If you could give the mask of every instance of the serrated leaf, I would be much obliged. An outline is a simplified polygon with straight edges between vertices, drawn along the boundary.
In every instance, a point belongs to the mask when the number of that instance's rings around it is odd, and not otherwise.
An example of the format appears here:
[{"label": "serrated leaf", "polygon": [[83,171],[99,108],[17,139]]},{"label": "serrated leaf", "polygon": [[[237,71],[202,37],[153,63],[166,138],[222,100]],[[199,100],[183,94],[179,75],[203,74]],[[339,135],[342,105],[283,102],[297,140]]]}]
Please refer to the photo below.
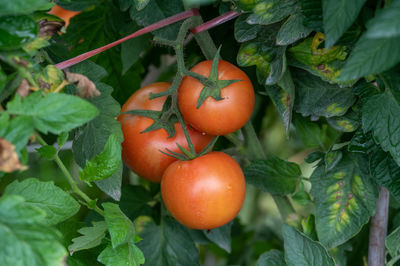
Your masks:
[{"label": "serrated leaf", "polygon": [[92,222],[93,226],[91,227],[84,227],[78,230],[78,232],[83,235],[72,239],[72,243],[68,248],[71,254],[78,251],[95,247],[101,244],[102,239],[106,236],[105,235],[107,228],[107,224],[103,221],[99,222]]},{"label": "serrated leaf", "polygon": [[46,145],[36,149],[42,157],[48,159],[48,160],[52,160],[56,154],[57,152],[56,148],[50,145]]},{"label": "serrated leaf", "polygon": [[262,27],[261,25],[254,25],[247,23],[248,14],[244,14],[240,16],[235,20],[234,29],[234,34],[235,38],[239,43],[246,42],[252,40],[256,38],[258,33],[261,31]]},{"label": "serrated leaf", "polygon": [[346,1],[348,0],[322,0],[324,30],[326,36],[325,45],[326,48],[329,48],[334,45],[348,28],[350,27],[357,17],[366,0]]},{"label": "serrated leaf", "polygon": [[304,15],[300,13],[295,13],[289,17],[281,27],[277,35],[276,42],[277,45],[288,45],[293,43],[301,39],[307,37],[310,33],[312,31],[303,25]]},{"label": "serrated leaf", "polygon": [[362,108],[362,126],[365,133],[371,131],[376,142],[381,146],[383,150],[390,153],[399,166],[400,164],[400,119],[398,115],[400,112],[400,106],[388,90],[385,93],[374,95],[368,98],[368,99]]},{"label": "serrated leaf", "polygon": [[311,193],[314,198],[316,205],[316,220],[318,237],[323,245],[328,248],[335,247],[347,241],[359,232],[362,226],[369,221],[369,217],[373,215],[375,211],[376,199],[376,189],[371,180],[368,165],[366,165],[365,158],[355,154],[346,153],[342,151],[344,156],[340,161],[332,170],[326,171],[325,166],[321,165],[316,168],[311,177],[312,188]]},{"label": "serrated leaf", "polygon": [[358,129],[353,136],[353,137],[348,145],[348,150],[351,152],[357,152],[366,154],[370,152],[370,151],[375,145],[374,141],[373,141],[372,137],[369,136],[369,134],[367,135],[364,134],[362,129]]},{"label": "serrated leaf", "polygon": [[43,182],[33,178],[29,178],[21,182],[15,181],[7,186],[4,193],[8,195],[17,195],[23,197],[25,200],[25,204],[31,206],[36,206],[45,211],[46,215],[45,219],[42,221],[47,225],[55,225],[69,218],[78,212],[80,207],[79,203],[66,192],[59,187],[55,186],[53,182]]},{"label": "serrated leaf", "polygon": [[31,94],[22,100],[18,94],[16,95],[14,99],[7,104],[7,111],[11,114],[18,115],[32,119],[32,121],[36,129],[46,134],[49,132],[56,134],[67,131],[82,125],[94,118],[98,113],[98,109],[88,102],[78,97],[70,95],[58,93],[50,93],[43,97],[41,96],[41,92],[36,92]]},{"label": "serrated leaf", "polygon": [[284,260],[284,255],[281,251],[277,250],[271,250],[267,252],[264,252],[258,259],[255,266],[266,266],[264,265],[273,266],[285,266],[286,264]]},{"label": "serrated leaf", "polygon": [[400,34],[400,1],[396,0],[391,2],[391,4],[382,9],[377,10],[375,16],[369,21],[367,26],[368,28],[366,35],[369,38],[379,38],[398,37]]},{"label": "serrated leaf", "polygon": [[314,241],[290,226],[283,224],[282,228],[282,232],[284,240],[285,260],[288,266],[303,266],[314,265],[335,266],[335,262],[329,254],[327,250],[318,242]]},{"label": "serrated leaf", "polygon": [[248,17],[247,22],[250,24],[256,24],[267,25],[272,24],[278,22],[282,20],[291,14],[295,12],[296,8],[298,8],[297,1],[293,0],[263,0],[257,2],[252,9],[252,14]]},{"label": "serrated leaf", "polygon": [[319,32],[323,32],[323,26],[322,5],[322,1],[320,0],[300,0],[301,7],[302,13],[305,17],[303,22],[304,26],[305,26],[310,29]]},{"label": "serrated leaf", "polygon": [[263,191],[268,192],[275,195],[285,195],[293,193],[296,189],[296,187],[301,177],[301,171],[298,165],[294,163],[285,161],[277,157],[272,157],[267,160],[257,160],[252,162],[249,166],[244,169],[247,184],[248,183],[254,185],[259,188]]},{"label": "serrated leaf", "polygon": [[344,115],[353,104],[355,101],[355,97],[352,92],[351,88],[342,87],[324,82],[319,78],[302,71],[292,71],[292,75],[296,88],[296,101],[294,107],[295,110],[305,116],[310,116],[311,114],[312,119],[316,119],[321,116],[328,117]]},{"label": "serrated leaf", "polygon": [[400,227],[398,227],[386,237],[385,245],[389,253],[393,258],[400,254]]},{"label": "serrated leaf", "polygon": [[364,76],[376,74],[391,68],[400,61],[400,47],[397,45],[400,41],[400,37],[394,37],[370,39],[367,37],[368,31],[362,35],[348,58],[344,67],[338,78],[340,81],[344,81],[358,79]]},{"label": "serrated leaf", "polygon": [[371,174],[373,176],[376,183],[387,188],[390,192],[390,193],[396,200],[400,201],[400,168],[389,154],[376,147],[375,146],[373,150],[370,154],[369,159]]},{"label": "serrated leaf", "polygon": [[81,180],[86,181],[96,181],[105,179],[109,177],[119,169],[122,163],[121,154],[121,146],[117,136],[113,134],[111,134],[102,152],[94,157],[89,161],[86,162],[86,166],[83,170],[79,172],[79,176]]},{"label": "serrated leaf", "polygon": [[125,216],[125,215],[120,209],[118,205],[111,203],[103,203],[102,205],[104,209],[104,217],[111,237],[112,247],[116,248],[131,241],[134,241],[135,237],[135,229],[133,224],[129,218]]},{"label": "serrated leaf", "polygon": [[[138,25],[143,26],[147,26],[168,17],[176,14],[184,10],[181,1],[175,0],[166,1],[160,0],[155,0],[149,2],[144,9],[138,11],[133,5],[130,9],[130,16]],[[151,32],[155,35],[159,37],[164,38],[171,40],[175,40],[177,36],[177,32],[179,31],[179,27],[182,23],[175,23],[173,24],[158,30]]]},{"label": "serrated leaf", "polygon": [[173,265],[191,265],[195,266],[199,265],[199,254],[197,249],[186,228],[171,218],[167,217],[162,217],[162,221],[159,226],[150,221],[146,226],[144,231],[140,236],[144,239],[138,243],[138,247],[142,250],[146,259],[145,265],[153,266],[154,265],[166,266]]},{"label": "serrated leaf", "polygon": [[40,208],[29,204],[25,202],[24,198],[16,195],[4,195],[0,200],[0,233],[1,237],[0,246],[0,265],[22,265],[45,266],[62,266],[67,253],[64,247],[58,241],[59,235],[57,231],[50,227],[44,226],[43,221],[47,213]]},{"label": "serrated leaf", "polygon": [[137,266],[141,265],[145,263],[145,258],[141,250],[135,245],[133,241],[132,241],[116,248],[113,248],[110,244],[102,251],[98,257],[98,261],[102,263],[107,266],[123,266],[128,265],[133,266]]},{"label": "serrated leaf", "polygon": [[231,252],[231,231],[232,223],[234,222],[229,222],[229,223],[223,226],[210,230],[203,230],[204,235],[210,240],[229,253]]}]

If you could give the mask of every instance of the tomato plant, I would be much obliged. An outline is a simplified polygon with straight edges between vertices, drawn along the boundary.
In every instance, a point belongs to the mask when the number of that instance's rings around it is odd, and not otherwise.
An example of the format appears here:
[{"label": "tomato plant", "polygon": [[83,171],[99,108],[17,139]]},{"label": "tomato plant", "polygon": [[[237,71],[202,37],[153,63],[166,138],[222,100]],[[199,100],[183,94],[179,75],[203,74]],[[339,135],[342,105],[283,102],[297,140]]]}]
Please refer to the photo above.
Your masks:
[{"label": "tomato plant", "polygon": [[[150,118],[128,114],[121,114],[118,119],[120,121],[122,130],[124,137],[124,141],[122,144],[122,157],[124,162],[139,176],[154,182],[160,182],[165,169],[176,159],[160,152],[161,151],[168,152],[167,149],[173,152],[179,152],[179,149],[175,143],[179,143],[183,148],[189,148],[181,126],[177,121],[174,125],[176,134],[170,138],[168,132],[163,129],[160,129],[148,132],[143,132],[151,126],[154,121]],[[165,82],[161,82],[148,85],[135,92],[126,102],[121,108],[121,112],[138,109],[145,110],[161,111],[164,103],[167,97],[166,96],[150,100],[150,93],[159,93],[166,90],[170,87],[171,83]],[[188,128],[189,134],[193,142],[196,152],[200,152],[211,141],[212,136],[208,135],[204,135],[194,130]]]},{"label": "tomato plant", "polygon": [[[236,131],[242,127],[250,118],[253,111],[254,103],[254,90],[251,81],[245,73],[237,67],[228,62],[221,60],[218,66],[218,80],[222,81],[235,80],[236,82],[220,89],[220,99],[217,100],[212,97],[208,97],[199,105],[199,97],[202,91],[205,87],[201,82],[192,77],[188,76],[183,79],[178,92],[178,101],[179,107],[186,121],[199,131],[214,135],[225,135]],[[207,78],[210,74],[212,65],[212,61],[208,60],[199,63],[190,70]]]},{"label": "tomato plant", "polygon": [[224,225],[231,221],[238,213],[242,206],[245,195],[245,182],[244,175],[238,163],[230,156],[221,152],[212,152],[189,161],[178,161],[170,165],[163,174],[161,185],[162,198],[167,208],[176,219],[187,227],[195,229],[213,229]]},{"label": "tomato plant", "polygon": [[149,265],[153,266],[198,265],[328,265],[398,265],[400,260],[400,130],[400,30],[400,0],[366,0],[362,1],[330,0],[85,0],[15,0],[0,2],[0,265],[41,265],[45,266],[84,265]]}]

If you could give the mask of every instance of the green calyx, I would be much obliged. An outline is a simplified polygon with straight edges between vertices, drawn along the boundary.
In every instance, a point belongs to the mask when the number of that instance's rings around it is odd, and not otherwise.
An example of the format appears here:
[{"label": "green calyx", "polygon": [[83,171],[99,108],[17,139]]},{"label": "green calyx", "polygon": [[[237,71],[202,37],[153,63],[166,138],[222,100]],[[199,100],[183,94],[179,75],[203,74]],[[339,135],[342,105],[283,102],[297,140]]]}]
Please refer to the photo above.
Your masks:
[{"label": "green calyx", "polygon": [[220,53],[221,46],[217,51],[213,60],[211,70],[208,78],[200,77],[197,75],[193,75],[193,72],[188,73],[188,75],[193,77],[200,81],[204,86],[202,90],[198,99],[196,108],[199,109],[200,107],[207,98],[210,97],[217,101],[225,99],[221,97],[221,90],[226,87],[241,80],[218,80],[218,69]]}]

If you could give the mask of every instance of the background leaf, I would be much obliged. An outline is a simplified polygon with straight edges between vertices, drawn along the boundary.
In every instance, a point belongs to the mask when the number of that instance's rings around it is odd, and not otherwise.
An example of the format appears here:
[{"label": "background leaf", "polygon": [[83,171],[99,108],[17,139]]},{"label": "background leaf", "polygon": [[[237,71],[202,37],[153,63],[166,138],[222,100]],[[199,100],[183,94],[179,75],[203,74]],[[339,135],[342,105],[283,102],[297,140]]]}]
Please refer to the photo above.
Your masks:
[{"label": "background leaf", "polygon": [[78,230],[78,232],[83,235],[72,239],[72,243],[68,248],[68,250],[72,253],[76,252],[81,250],[88,249],[95,247],[101,244],[102,239],[106,236],[105,235],[107,228],[107,224],[103,221],[99,221],[101,222],[92,222],[93,226],[89,227],[84,227]]},{"label": "background leaf", "polygon": [[124,214],[120,209],[118,205],[111,203],[103,203],[102,205],[104,209],[104,216],[111,238],[112,248],[116,248],[132,240],[133,242],[136,235],[133,223]]}]

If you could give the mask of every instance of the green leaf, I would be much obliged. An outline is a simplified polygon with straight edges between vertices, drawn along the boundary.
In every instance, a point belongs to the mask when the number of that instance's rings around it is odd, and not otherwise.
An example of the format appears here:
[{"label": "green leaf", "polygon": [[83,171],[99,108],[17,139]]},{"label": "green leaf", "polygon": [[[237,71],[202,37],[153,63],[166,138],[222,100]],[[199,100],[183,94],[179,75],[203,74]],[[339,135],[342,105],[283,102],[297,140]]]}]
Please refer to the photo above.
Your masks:
[{"label": "green leaf", "polygon": [[346,153],[342,151],[343,157],[334,168],[328,171],[325,170],[325,165],[321,165],[316,168],[311,177],[312,188],[311,193],[314,198],[316,205],[316,212],[315,212],[318,236],[323,245],[328,248],[335,247],[347,241],[359,232],[362,226],[369,221],[369,217],[373,215],[375,211],[376,199],[376,189],[371,180],[365,158],[355,154]]},{"label": "green leaf", "polygon": [[294,13],[297,7],[297,1],[293,0],[261,0],[263,1],[258,1],[255,5],[252,10],[253,13],[248,17],[247,22],[250,24],[256,24],[267,25],[275,23],[280,21],[287,17],[291,14]]},{"label": "green leaf", "polygon": [[[28,117],[21,116],[13,117],[9,122],[3,122],[9,118],[9,114],[3,113],[1,116],[2,120],[2,127],[0,130],[0,136],[5,139],[12,143],[16,148],[17,152],[21,150],[27,144],[30,137],[33,133],[34,129],[32,120]],[[7,126],[8,123],[8,128]]]},{"label": "green leaf", "polygon": [[123,71],[122,69],[122,74],[124,74],[137,62],[140,57],[141,52],[143,52],[150,44],[150,40],[148,35],[145,35],[134,38],[122,43],[121,48],[121,56]]},{"label": "green leaf", "polygon": [[134,0],[135,4],[137,10],[141,10],[146,7],[150,0]]},{"label": "green leaf", "polygon": [[56,148],[50,145],[46,145],[36,149],[42,157],[48,159],[48,160],[52,160],[56,154],[57,152]]},{"label": "green leaf", "polygon": [[322,1],[320,0],[300,0],[300,1],[302,12],[305,17],[303,22],[304,26],[312,30],[319,32],[323,32],[323,26],[322,5]]},{"label": "green leaf", "polygon": [[151,266],[156,265],[164,266],[173,265],[190,265],[195,266],[199,265],[199,254],[197,249],[186,228],[171,218],[167,217],[162,217],[162,220],[159,226],[150,221],[145,227],[145,231],[140,235],[143,240],[138,243],[138,247],[142,250],[146,259],[146,264]]},{"label": "green leaf", "polygon": [[286,264],[284,260],[284,255],[281,251],[277,250],[269,250],[271,251],[265,252],[257,259],[256,266],[264,266],[266,265],[271,266],[286,266]]},{"label": "green leaf", "polygon": [[288,45],[293,43],[301,39],[307,37],[310,33],[312,31],[303,25],[304,16],[300,13],[297,13],[290,16],[281,27],[277,35],[276,44],[279,45]]},{"label": "green leaf", "polygon": [[57,141],[57,143],[59,147],[60,148],[64,146],[68,139],[69,135],[69,133],[67,132],[63,132],[58,136]]},{"label": "green leaf", "polygon": [[210,240],[229,253],[231,252],[231,229],[233,221],[223,226],[210,230],[203,230],[204,235]]},{"label": "green leaf", "polygon": [[295,110],[305,116],[310,116],[311,114],[312,119],[316,119],[321,116],[328,117],[344,115],[353,104],[355,101],[355,97],[352,92],[351,88],[342,87],[324,82],[319,78],[302,71],[292,71],[292,75],[296,88],[296,99],[294,107]]},{"label": "green leaf", "polygon": [[400,37],[394,37],[370,39],[367,37],[368,31],[362,35],[348,58],[344,67],[338,78],[339,80],[343,81],[355,79],[358,79],[364,76],[376,74],[391,68],[400,61],[400,48],[398,44],[400,41]]},{"label": "green leaf", "polygon": [[313,265],[335,266],[335,262],[329,254],[327,250],[318,242],[314,241],[290,226],[283,224],[282,228],[282,232],[284,240],[285,260],[288,266]]},{"label": "green leaf", "polygon": [[301,226],[302,230],[305,235],[313,240],[317,240],[318,239],[316,230],[315,217],[313,214],[311,214],[301,220]]},{"label": "green leaf", "polygon": [[137,185],[135,186],[129,185],[131,186],[124,186],[122,189],[122,194],[121,199],[119,204],[122,211],[129,217],[133,219],[142,215],[151,216],[152,212],[152,209],[148,203],[153,199],[151,193],[142,186]]},{"label": "green leaf", "polygon": [[33,178],[29,178],[21,182],[15,181],[7,186],[4,193],[8,195],[17,195],[23,197],[26,205],[38,207],[45,211],[46,215],[45,219],[42,221],[47,225],[54,225],[66,220],[76,214],[80,208],[79,203],[66,192],[54,185],[54,182],[43,182]]},{"label": "green leaf", "polygon": [[101,180],[95,181],[95,184],[104,192],[112,198],[117,201],[119,201],[121,197],[121,188],[122,180],[123,164],[121,163],[118,169],[109,177]]},{"label": "green leaf", "polygon": [[297,164],[290,162],[285,161],[277,157],[272,157],[267,160],[257,160],[252,162],[249,166],[244,169],[245,174],[247,183],[254,185],[258,187],[263,191],[268,192],[275,195],[285,195],[290,194],[295,192],[298,183],[301,177],[301,172],[300,168]]},{"label": "green leaf", "polygon": [[400,164],[400,119],[398,115],[400,112],[400,106],[388,90],[385,93],[374,95],[368,98],[368,99],[362,108],[362,126],[365,133],[371,131],[375,141],[381,146],[383,150],[390,153],[399,166]]},{"label": "green leaf", "polygon": [[366,35],[369,38],[383,38],[396,37],[400,36],[400,1],[396,0],[391,2],[391,4],[387,6],[383,9],[376,10],[376,15],[369,21],[367,26],[368,28]]},{"label": "green leaf", "polygon": [[[35,39],[38,32],[38,28],[37,24],[33,19],[28,16],[8,16],[6,17],[0,17],[0,50],[3,49],[9,50],[16,49],[29,42]],[[0,6],[0,15],[3,10],[1,10],[1,3]]]},{"label": "green leaf", "polygon": [[0,200],[0,233],[1,237],[0,246],[0,265],[22,265],[45,266],[62,266],[67,255],[65,248],[58,242],[60,236],[57,231],[50,227],[44,226],[42,222],[45,218],[46,212],[40,208],[25,202],[24,198],[16,195],[4,195]]},{"label": "green leaf", "polygon": [[323,14],[324,31],[326,38],[325,43],[325,47],[329,48],[335,44],[343,34],[353,23],[357,17],[366,0],[346,1],[348,0],[322,0]]},{"label": "green leaf", "polygon": [[351,152],[357,152],[366,154],[370,152],[370,151],[375,145],[374,141],[373,141],[372,137],[368,136],[364,134],[362,129],[358,129],[353,136],[353,137],[348,145],[348,150]]},{"label": "green leaf", "polygon": [[141,265],[145,263],[145,258],[141,250],[135,245],[133,241],[129,242],[114,249],[110,244],[102,251],[98,257],[98,261],[102,263],[107,266],[123,266],[128,265],[133,266],[137,266]]},{"label": "green leaf", "polygon": [[61,85],[65,78],[65,75],[63,71],[53,65],[47,65],[40,73],[36,75],[36,79],[40,81],[40,85],[42,89],[45,89],[49,91],[54,91]]},{"label": "green leaf", "polygon": [[131,241],[134,241],[136,235],[134,226],[130,219],[121,211],[118,205],[111,203],[103,203],[102,205],[104,209],[104,217],[111,237],[112,247],[116,248]]},{"label": "green leaf", "polygon": [[385,244],[387,249],[389,253],[393,258],[399,255],[400,253],[400,227],[397,227],[394,231],[389,234],[386,238]]},{"label": "green leaf", "polygon": [[68,248],[71,254],[78,251],[95,247],[101,244],[102,239],[106,236],[105,235],[107,228],[107,224],[103,221],[100,222],[92,222],[93,226],[91,227],[84,227],[78,230],[78,232],[83,235],[73,239],[72,238],[72,243]]},{"label": "green leaf", "polygon": [[250,14],[244,14],[240,16],[235,20],[234,29],[234,35],[236,40],[240,43],[249,41],[255,39],[262,28],[262,25],[254,25],[247,23],[247,19],[249,15]]},{"label": "green leaf", "polygon": [[[138,25],[143,26],[147,26],[154,23],[183,11],[184,10],[181,1],[175,0],[166,1],[160,0],[155,0],[149,2],[144,9],[138,11],[133,5],[130,9],[130,17],[135,20]],[[159,37],[171,40],[175,40],[177,36],[181,23],[175,23],[173,24],[158,30],[151,32],[155,35]]]},{"label": "green leaf", "polygon": [[305,206],[311,203],[312,201],[310,195],[306,191],[302,190],[297,192],[292,196],[293,201],[300,205]]},{"label": "green leaf", "polygon": [[50,93],[43,97],[41,96],[41,92],[35,92],[28,96],[22,101],[19,95],[17,94],[14,99],[7,104],[7,111],[11,114],[18,115],[32,119],[35,128],[46,134],[49,132],[56,134],[67,131],[84,124],[94,118],[98,114],[98,110],[88,102],[78,97],[70,95],[58,93]]},{"label": "green leaf", "polygon": [[335,139],[336,135],[332,128],[328,127],[325,123],[321,126],[314,122],[312,122],[308,119],[298,115],[297,114],[293,120],[296,130],[297,135],[305,146],[309,148],[318,148],[325,149],[330,146]]},{"label": "green leaf", "polygon": [[13,1],[1,1],[0,4],[0,16],[10,15],[23,14],[29,14],[35,12],[33,11],[42,10],[47,10],[51,8],[54,4],[47,0],[29,0],[29,2],[26,1],[28,0],[17,0]]},{"label": "green leaf", "polygon": [[105,179],[109,177],[120,168],[122,163],[121,154],[121,146],[119,141],[116,135],[112,134],[109,138],[104,148],[103,152],[97,155],[90,160],[86,162],[85,168],[79,172],[79,176],[81,180],[86,181],[96,181]]},{"label": "green leaf", "polygon": [[360,123],[358,115],[354,112],[350,110],[349,112],[342,116],[336,116],[327,118],[327,122],[334,128],[339,131],[344,132],[354,132],[359,127]]},{"label": "green leaf", "polygon": [[398,201],[400,201],[400,168],[389,154],[376,147],[374,148],[369,157],[370,161],[371,174],[376,182],[381,186],[385,186],[389,190],[391,195]]}]

